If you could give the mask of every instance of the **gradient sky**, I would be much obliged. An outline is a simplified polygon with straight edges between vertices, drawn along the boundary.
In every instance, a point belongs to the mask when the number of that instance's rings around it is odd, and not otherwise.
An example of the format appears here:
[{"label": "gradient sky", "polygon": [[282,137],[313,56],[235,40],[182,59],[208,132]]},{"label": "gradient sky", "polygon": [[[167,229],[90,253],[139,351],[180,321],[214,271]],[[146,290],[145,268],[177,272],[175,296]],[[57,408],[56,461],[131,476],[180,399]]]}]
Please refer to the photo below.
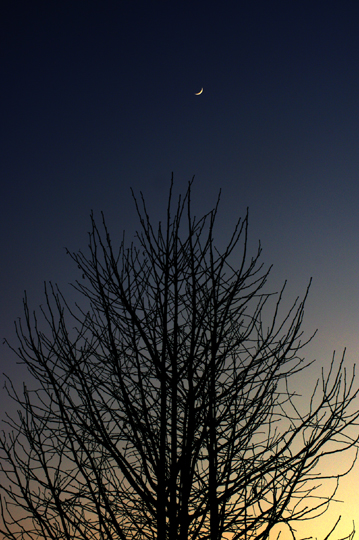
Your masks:
[{"label": "gradient sky", "polygon": [[[348,367],[357,361],[359,348],[359,3],[352,1],[270,2],[102,1],[8,1],[0,9],[1,204],[0,333],[14,343],[13,321],[22,314],[22,296],[25,289],[34,308],[43,302],[43,280],[57,282],[71,300],[70,282],[79,277],[65,250],[86,249],[90,210],[104,211],[114,238],[120,240],[124,228],[129,240],[138,225],[129,187],[144,193],[154,222],[163,217],[172,171],[176,193],[185,191],[188,181],[195,175],[193,203],[198,216],[212,208],[222,188],[217,234],[219,246],[230,233],[237,217],[249,207],[251,245],[262,242],[264,264],[274,264],[269,286],[276,289],[288,278],[288,302],[303,293],[311,275],[313,283],[306,311],[305,330],[319,332],[307,349],[308,358],[318,358],[318,366],[307,374],[303,386],[316,377],[321,365],[328,367],[334,348],[341,354],[346,345]],[[358,467],[351,474],[340,493],[345,502],[318,526],[312,526],[311,533],[320,538],[341,512],[345,533],[355,518],[359,526]],[[10,351],[1,347],[0,370],[20,382],[20,372]],[[1,388],[0,407],[8,406]],[[203,94],[194,96],[203,87]]]}]

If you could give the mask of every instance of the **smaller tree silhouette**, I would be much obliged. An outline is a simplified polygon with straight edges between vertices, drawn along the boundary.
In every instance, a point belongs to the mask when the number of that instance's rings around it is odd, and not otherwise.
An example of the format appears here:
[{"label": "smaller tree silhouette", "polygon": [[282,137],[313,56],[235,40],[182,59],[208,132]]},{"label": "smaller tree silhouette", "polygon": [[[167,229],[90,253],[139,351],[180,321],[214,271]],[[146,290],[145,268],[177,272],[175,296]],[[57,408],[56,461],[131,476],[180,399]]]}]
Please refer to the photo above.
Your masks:
[{"label": "smaller tree silhouette", "polygon": [[[41,309],[48,331],[41,330],[36,314],[31,315],[25,296],[25,318],[16,325],[20,345],[14,350],[38,385],[31,391],[25,385],[19,394],[9,380],[8,391],[19,407],[18,418],[7,419],[8,426],[1,436],[1,531],[5,539],[108,540],[267,539],[275,525],[287,526],[295,539],[295,522],[324,514],[337,490],[325,497],[318,487],[325,479],[339,480],[339,476],[327,475],[319,468],[322,458],[352,449],[359,439],[348,430],[357,423],[359,414],[353,403],[358,391],[354,389],[354,374],[347,375],[341,359],[337,365],[333,357],[328,374],[317,382],[305,413],[289,381],[308,366],[300,354],[304,345],[301,328],[306,297],[295,303],[284,318],[278,317],[284,288],[276,297],[263,291],[269,273],[259,263],[261,247],[252,259],[247,256],[248,215],[238,222],[226,248],[221,252],[216,249],[213,235],[218,206],[198,221],[191,214],[191,182],[183,199],[179,199],[173,217],[170,192],[166,225],[154,231],[145,206],[135,201],[141,227],[136,244],[126,248],[123,241],[116,252],[104,221],[102,233],[92,217],[88,256],[81,252],[70,255],[78,266],[82,277],[74,286],[84,296],[84,307],[71,308],[57,288],[51,285],[45,287],[46,307]],[[267,307],[274,298],[271,316]]]}]

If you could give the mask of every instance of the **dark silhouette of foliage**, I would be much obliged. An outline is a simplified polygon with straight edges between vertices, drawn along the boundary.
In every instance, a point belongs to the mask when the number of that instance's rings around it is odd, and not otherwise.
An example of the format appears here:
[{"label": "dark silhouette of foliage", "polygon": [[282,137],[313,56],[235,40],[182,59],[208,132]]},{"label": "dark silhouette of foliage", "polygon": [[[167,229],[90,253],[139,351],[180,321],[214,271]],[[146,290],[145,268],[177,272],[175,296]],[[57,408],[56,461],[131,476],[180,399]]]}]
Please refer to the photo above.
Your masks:
[{"label": "dark silhouette of foliage", "polygon": [[356,424],[359,414],[352,405],[357,393],[353,386],[354,375],[347,376],[341,359],[337,366],[334,356],[328,373],[317,384],[305,413],[290,383],[292,378],[308,366],[300,354],[305,343],[301,331],[306,296],[295,303],[283,319],[279,314],[283,290],[277,296],[263,292],[269,274],[259,262],[261,247],[251,259],[247,253],[248,215],[238,222],[226,248],[219,252],[214,245],[214,227],[218,206],[198,221],[191,214],[191,182],[183,199],[179,199],[173,216],[170,190],[166,224],[153,230],[144,201],[135,202],[142,229],[128,249],[123,242],[117,252],[113,247],[104,219],[100,229],[92,218],[88,256],[81,252],[70,255],[78,266],[82,278],[74,285],[84,298],[84,307],[71,308],[55,285],[45,286],[46,306],[41,311],[48,328],[44,331],[24,299],[25,318],[17,324],[19,347],[14,349],[38,385],[32,391],[25,386],[20,394],[8,380],[8,391],[18,405],[18,418],[9,419],[1,438],[1,531],[5,539],[108,540],[267,539],[274,526],[280,524],[295,536],[295,522],[325,513],[336,489],[326,498],[317,487],[326,478],[319,466],[324,456],[350,450],[357,442],[347,429]]}]

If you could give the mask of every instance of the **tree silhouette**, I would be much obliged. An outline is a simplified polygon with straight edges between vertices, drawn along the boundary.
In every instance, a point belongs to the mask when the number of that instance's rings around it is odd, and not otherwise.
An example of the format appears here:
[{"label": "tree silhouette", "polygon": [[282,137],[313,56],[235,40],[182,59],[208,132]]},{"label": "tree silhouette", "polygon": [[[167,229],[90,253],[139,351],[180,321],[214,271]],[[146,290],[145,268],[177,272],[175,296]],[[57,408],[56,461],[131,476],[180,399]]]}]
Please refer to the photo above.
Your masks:
[{"label": "tree silhouette", "polygon": [[226,248],[221,252],[215,248],[213,236],[218,206],[199,220],[191,215],[191,182],[183,199],[179,199],[172,216],[172,184],[165,227],[152,228],[145,203],[134,199],[141,226],[134,244],[114,250],[104,219],[99,229],[92,215],[88,257],[82,252],[71,254],[83,277],[73,285],[83,295],[84,307],[71,308],[56,286],[45,286],[46,307],[41,309],[48,330],[41,330],[36,314],[31,314],[25,297],[23,322],[16,323],[19,345],[15,350],[37,384],[31,391],[24,385],[20,394],[8,379],[8,391],[19,407],[18,418],[6,418],[9,425],[1,438],[1,531],[5,539],[158,540],[216,539],[267,539],[275,524],[287,527],[295,539],[295,521],[315,517],[325,512],[337,488],[324,498],[318,486],[326,477],[338,480],[339,476],[326,476],[318,467],[325,455],[346,451],[358,442],[347,429],[356,424],[359,414],[352,406],[357,393],[353,386],[354,375],[347,376],[341,359],[337,366],[333,358],[328,374],[319,381],[304,413],[289,380],[308,366],[300,354],[304,345],[301,328],[306,296],[294,304],[283,319],[279,315],[283,289],[277,296],[263,292],[269,272],[259,262],[261,247],[251,259],[247,254],[248,215],[238,222]]}]

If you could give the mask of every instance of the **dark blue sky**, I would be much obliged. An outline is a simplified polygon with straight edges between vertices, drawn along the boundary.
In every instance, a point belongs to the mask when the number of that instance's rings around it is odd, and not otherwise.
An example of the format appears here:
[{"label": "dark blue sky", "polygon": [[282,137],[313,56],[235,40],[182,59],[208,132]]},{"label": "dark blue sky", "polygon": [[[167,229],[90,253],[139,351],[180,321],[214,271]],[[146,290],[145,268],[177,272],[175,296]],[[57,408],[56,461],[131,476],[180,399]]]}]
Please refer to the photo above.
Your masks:
[{"label": "dark blue sky", "polygon": [[[359,309],[359,5],[355,2],[227,2],[121,1],[6,1],[0,15],[1,199],[0,335],[14,338],[13,321],[22,314],[22,294],[26,288],[33,308],[43,302],[43,280],[53,280],[72,296],[67,284],[78,276],[64,249],[86,249],[90,210],[105,212],[114,238],[120,240],[124,227],[130,239],[137,224],[129,188],[144,192],[154,221],[163,217],[172,170],[177,194],[195,174],[194,203],[198,216],[211,208],[221,187],[222,201],[218,222],[218,244],[222,243],[239,215],[249,206],[251,245],[262,239],[264,263],[274,264],[272,283],[275,288],[287,277],[289,300],[304,292],[308,279],[314,277],[305,326],[309,331],[319,328],[318,336],[307,354],[317,356],[319,365],[328,365],[332,349],[347,346],[349,365],[357,358]],[[16,375],[13,356],[2,346],[0,371]],[[194,96],[203,87],[203,95]],[[1,390],[0,405],[5,400]]]}]

